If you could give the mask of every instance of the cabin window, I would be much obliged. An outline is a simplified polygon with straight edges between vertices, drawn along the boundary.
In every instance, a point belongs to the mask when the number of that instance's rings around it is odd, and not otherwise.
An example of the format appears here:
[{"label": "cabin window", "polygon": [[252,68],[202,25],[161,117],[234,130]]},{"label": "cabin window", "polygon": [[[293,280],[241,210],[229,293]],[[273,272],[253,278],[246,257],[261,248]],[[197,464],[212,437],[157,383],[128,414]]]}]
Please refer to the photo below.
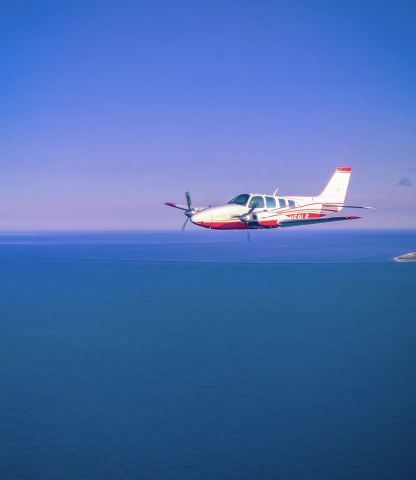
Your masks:
[{"label": "cabin window", "polygon": [[249,194],[240,194],[228,202],[228,204],[235,204],[245,206],[250,196]]},{"label": "cabin window", "polygon": [[285,208],[287,207],[286,200],[282,198],[279,198],[279,207],[281,208]]},{"label": "cabin window", "polygon": [[253,196],[250,201],[249,206],[251,208],[264,208],[264,198],[261,196]]},{"label": "cabin window", "polygon": [[294,208],[296,206],[295,201],[291,200],[288,200],[288,204],[290,208]]},{"label": "cabin window", "polygon": [[276,202],[275,198],[270,196],[266,196],[266,204],[267,208],[276,208]]}]

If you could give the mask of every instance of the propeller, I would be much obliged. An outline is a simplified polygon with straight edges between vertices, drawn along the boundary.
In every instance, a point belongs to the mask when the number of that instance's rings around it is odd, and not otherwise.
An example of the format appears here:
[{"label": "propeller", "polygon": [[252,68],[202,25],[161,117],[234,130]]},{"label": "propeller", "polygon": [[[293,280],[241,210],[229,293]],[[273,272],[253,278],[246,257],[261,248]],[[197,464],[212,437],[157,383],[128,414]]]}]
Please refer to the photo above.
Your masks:
[{"label": "propeller", "polygon": [[192,207],[191,196],[190,198],[190,194],[187,190],[185,193],[186,202],[188,209],[184,211],[184,215],[187,217],[183,225],[181,230],[183,231],[186,227],[187,224],[189,220],[196,212],[196,210]]},{"label": "propeller", "polygon": [[[243,223],[247,226],[255,220],[255,215],[253,214],[254,210],[257,207],[252,207],[248,212],[238,217]],[[247,240],[250,244],[251,241],[250,232],[248,228],[246,229],[247,235]]]},{"label": "propeller", "polygon": [[240,220],[247,225],[253,222],[254,221],[254,217],[253,212],[256,207],[252,207],[248,212],[240,216],[239,217]]}]

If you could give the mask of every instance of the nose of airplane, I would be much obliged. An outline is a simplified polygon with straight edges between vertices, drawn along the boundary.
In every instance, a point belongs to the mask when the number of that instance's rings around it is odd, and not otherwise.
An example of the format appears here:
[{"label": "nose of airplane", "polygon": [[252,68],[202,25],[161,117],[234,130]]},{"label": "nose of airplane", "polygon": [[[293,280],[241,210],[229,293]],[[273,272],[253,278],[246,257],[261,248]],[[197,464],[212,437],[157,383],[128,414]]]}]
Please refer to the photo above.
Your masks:
[{"label": "nose of airplane", "polygon": [[198,212],[193,215],[192,214],[191,221],[192,223],[200,225],[203,224],[206,214],[205,216],[203,212]]}]

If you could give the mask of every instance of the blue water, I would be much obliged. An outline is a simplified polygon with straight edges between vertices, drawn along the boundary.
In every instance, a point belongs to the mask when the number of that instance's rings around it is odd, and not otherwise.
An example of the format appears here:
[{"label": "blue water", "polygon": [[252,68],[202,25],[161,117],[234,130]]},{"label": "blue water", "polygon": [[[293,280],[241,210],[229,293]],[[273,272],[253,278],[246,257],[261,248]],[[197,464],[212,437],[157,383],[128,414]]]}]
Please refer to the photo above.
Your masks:
[{"label": "blue water", "polygon": [[252,233],[250,244],[242,232],[201,232],[97,234],[0,235],[0,478],[5,480],[256,479],[410,479],[416,477],[416,264],[399,264],[392,261],[393,256],[416,250],[416,232],[369,232],[305,230]]}]

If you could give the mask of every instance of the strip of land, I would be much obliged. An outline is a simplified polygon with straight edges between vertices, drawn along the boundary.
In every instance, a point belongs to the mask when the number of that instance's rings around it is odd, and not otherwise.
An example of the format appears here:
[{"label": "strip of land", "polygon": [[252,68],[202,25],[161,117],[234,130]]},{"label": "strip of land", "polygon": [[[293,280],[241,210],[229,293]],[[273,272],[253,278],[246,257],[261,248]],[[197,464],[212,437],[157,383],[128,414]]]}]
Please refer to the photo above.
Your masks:
[{"label": "strip of land", "polygon": [[395,257],[394,256],[394,260],[397,262],[416,262],[416,252],[413,252],[405,254]]}]

